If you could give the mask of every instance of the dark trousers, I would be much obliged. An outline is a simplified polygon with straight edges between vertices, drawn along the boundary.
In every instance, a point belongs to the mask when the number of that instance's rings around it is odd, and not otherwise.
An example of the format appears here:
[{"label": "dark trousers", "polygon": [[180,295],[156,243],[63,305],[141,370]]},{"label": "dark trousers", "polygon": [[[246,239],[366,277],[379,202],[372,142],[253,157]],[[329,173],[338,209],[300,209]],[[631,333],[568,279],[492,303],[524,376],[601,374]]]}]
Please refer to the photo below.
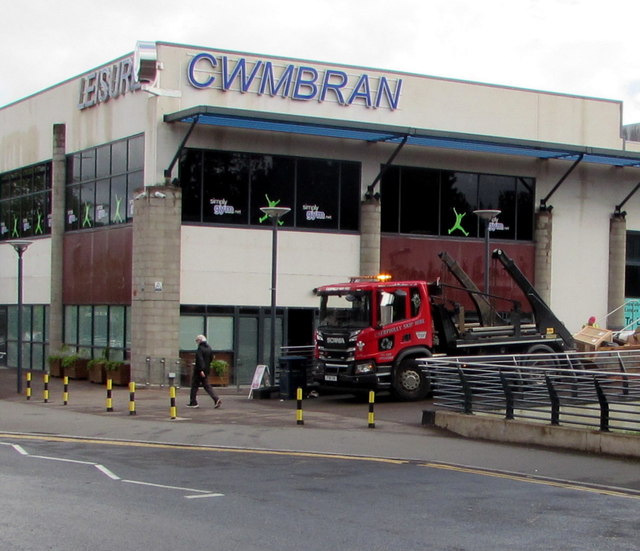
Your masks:
[{"label": "dark trousers", "polygon": [[207,377],[201,377],[199,373],[194,373],[192,379],[191,387],[190,392],[190,404],[193,405],[197,404],[197,399],[196,397],[200,384],[213,400],[215,403],[219,399],[213,388],[209,382]]}]

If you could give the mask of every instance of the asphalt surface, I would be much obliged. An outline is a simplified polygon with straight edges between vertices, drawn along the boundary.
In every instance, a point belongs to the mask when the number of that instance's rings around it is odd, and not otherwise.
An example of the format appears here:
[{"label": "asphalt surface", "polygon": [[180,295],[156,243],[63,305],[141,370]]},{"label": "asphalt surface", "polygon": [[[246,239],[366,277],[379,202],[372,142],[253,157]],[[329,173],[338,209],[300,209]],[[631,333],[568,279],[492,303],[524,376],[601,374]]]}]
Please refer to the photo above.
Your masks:
[{"label": "asphalt surface", "polygon": [[138,386],[135,395],[135,416],[129,413],[129,390],[125,387],[114,387],[112,394],[113,411],[107,411],[106,388],[84,381],[70,380],[68,404],[63,404],[62,379],[50,378],[48,403],[44,402],[42,373],[34,373],[31,400],[17,393],[16,370],[0,369],[0,431],[5,438],[11,435],[63,435],[76,437],[238,448],[293,451],[326,454],[338,454],[428,461],[531,476],[640,491],[640,462],[598,455],[513,445],[459,438],[436,428],[421,426],[422,412],[430,402],[397,403],[384,396],[377,397],[374,412],[375,429],[369,427],[369,405],[365,399],[344,395],[328,394],[303,400],[303,424],[297,424],[296,400],[280,400],[275,393],[271,399],[249,399],[249,388],[217,388],[223,403],[221,409],[214,409],[212,400],[201,390],[199,394],[200,409],[187,409],[189,388],[177,388],[175,420],[171,418],[171,400],[168,388],[147,388]]}]

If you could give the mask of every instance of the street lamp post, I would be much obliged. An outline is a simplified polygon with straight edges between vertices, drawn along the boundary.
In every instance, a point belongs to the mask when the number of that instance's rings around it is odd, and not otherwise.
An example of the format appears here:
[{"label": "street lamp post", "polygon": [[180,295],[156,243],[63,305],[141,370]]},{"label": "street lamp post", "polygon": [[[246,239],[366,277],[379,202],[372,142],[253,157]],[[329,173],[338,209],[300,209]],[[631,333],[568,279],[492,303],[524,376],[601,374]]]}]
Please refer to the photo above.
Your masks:
[{"label": "street lamp post", "polygon": [[490,221],[501,213],[501,210],[495,209],[482,209],[478,210],[473,210],[474,213],[485,222],[485,237],[484,235],[485,243],[484,266],[484,291],[488,296],[490,292],[489,279],[490,249],[489,243],[490,239],[489,235],[490,231]]},{"label": "street lamp post", "polygon": [[7,242],[12,245],[18,256],[18,308],[17,327],[18,342],[17,365],[17,393],[22,394],[22,371],[23,349],[23,334],[22,330],[23,320],[22,321],[23,313],[23,264],[22,257],[27,248],[31,245],[32,241],[20,241],[16,240]]},{"label": "street lamp post", "polygon": [[259,209],[271,219],[273,227],[272,236],[272,257],[271,280],[271,316],[270,339],[270,383],[272,387],[275,386],[275,357],[276,323],[276,292],[277,270],[277,232],[278,224],[281,218],[288,213],[291,209],[287,207],[268,206]]}]

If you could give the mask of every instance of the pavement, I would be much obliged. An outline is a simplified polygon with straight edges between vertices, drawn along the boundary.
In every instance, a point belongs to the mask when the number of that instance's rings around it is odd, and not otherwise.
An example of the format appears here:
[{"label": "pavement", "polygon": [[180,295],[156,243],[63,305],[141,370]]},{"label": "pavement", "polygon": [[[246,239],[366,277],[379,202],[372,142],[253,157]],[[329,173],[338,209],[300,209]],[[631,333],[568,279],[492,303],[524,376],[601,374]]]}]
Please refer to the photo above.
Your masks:
[{"label": "pavement", "polygon": [[113,411],[107,411],[107,392],[105,387],[82,380],[70,380],[68,390],[68,404],[64,406],[62,379],[50,378],[48,402],[44,401],[42,373],[34,372],[31,399],[17,393],[16,370],[0,369],[0,436],[8,440],[13,435],[51,435],[95,439],[119,440],[246,449],[260,449],[426,461],[561,480],[581,481],[585,483],[640,490],[640,461],[592,454],[483,441],[457,437],[441,429],[422,425],[422,411],[431,405],[429,401],[404,403],[392,401],[389,396],[377,395],[374,410],[374,428],[369,427],[369,404],[365,398],[341,394],[321,394],[316,398],[305,398],[302,403],[303,424],[297,424],[297,400],[281,400],[277,392],[269,399],[250,399],[248,387],[216,387],[223,403],[221,408],[214,409],[212,400],[200,389],[198,409],[187,409],[189,388],[176,388],[176,418],[172,419],[170,388],[138,385],[135,394],[135,416],[129,413],[129,388],[115,386],[111,392]]}]

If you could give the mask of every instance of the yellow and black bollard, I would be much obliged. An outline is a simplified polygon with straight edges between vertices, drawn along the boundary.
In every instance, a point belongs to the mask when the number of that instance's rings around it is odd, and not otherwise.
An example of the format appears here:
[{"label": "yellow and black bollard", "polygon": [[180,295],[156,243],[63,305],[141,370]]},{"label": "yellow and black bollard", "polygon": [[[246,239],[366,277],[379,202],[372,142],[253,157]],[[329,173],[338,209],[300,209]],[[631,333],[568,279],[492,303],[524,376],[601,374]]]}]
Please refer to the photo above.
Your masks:
[{"label": "yellow and black bollard", "polygon": [[31,371],[28,371],[26,375],[26,399],[29,400],[31,399],[32,391],[31,387],[32,375]]},{"label": "yellow and black bollard", "polygon": [[369,395],[369,403],[368,424],[368,428],[375,428],[375,416],[374,412],[375,392],[370,390]]},{"label": "yellow and black bollard", "polygon": [[63,381],[63,405],[68,405],[69,395],[68,389],[69,385],[69,378],[68,376],[64,376]]},{"label": "yellow and black bollard", "polygon": [[301,387],[297,388],[297,403],[296,420],[298,425],[303,425],[304,423],[303,417],[302,400],[303,392]]},{"label": "yellow and black bollard", "polygon": [[48,387],[49,381],[49,374],[45,372],[43,375],[43,399],[44,403],[48,403],[49,395],[49,391]]},{"label": "yellow and black bollard", "polygon": [[132,381],[132,382],[129,383],[129,415],[136,415],[135,402],[135,391],[136,383]]},{"label": "yellow and black bollard", "polygon": [[111,378],[108,378],[106,382],[107,395],[106,402],[106,411],[109,412],[113,412],[112,390],[113,382]]},{"label": "yellow and black bollard", "polygon": [[172,383],[169,388],[170,396],[170,418],[172,419],[176,419],[177,417],[176,398],[176,391],[175,387]]}]

